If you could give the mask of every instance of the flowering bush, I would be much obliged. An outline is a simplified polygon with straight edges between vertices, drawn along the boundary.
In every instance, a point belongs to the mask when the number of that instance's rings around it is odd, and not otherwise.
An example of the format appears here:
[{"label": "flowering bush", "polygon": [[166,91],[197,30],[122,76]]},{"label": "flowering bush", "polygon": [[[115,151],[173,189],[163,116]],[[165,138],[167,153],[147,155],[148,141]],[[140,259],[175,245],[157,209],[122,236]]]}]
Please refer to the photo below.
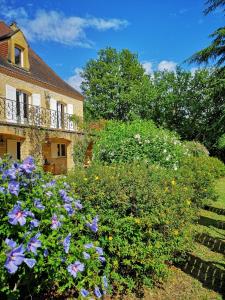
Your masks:
[{"label": "flowering bush", "polygon": [[144,161],[148,163],[154,163],[159,165],[177,170],[182,159],[189,154],[187,148],[182,144],[178,135],[170,131],[155,127],[157,126],[153,122],[149,121],[138,120],[133,122],[125,123],[114,121],[109,121],[103,130],[98,133],[98,138],[94,146],[94,160],[109,163],[137,161]]},{"label": "flowering bush", "polygon": [[143,292],[143,285],[151,286],[162,279],[168,272],[167,263],[177,259],[176,254],[190,250],[192,243],[190,225],[196,217],[196,209],[192,202],[195,191],[193,187],[175,177],[178,171],[170,170],[157,166],[134,163],[121,164],[106,166],[94,164],[86,169],[77,169],[67,177],[75,193],[79,193],[85,206],[90,205],[98,211],[102,224],[100,230],[100,241],[104,246],[106,259],[109,263],[110,273],[110,281],[113,286],[113,290],[117,290],[123,294],[128,291],[138,291],[139,295]]},{"label": "flowering bush", "polygon": [[32,156],[19,163],[6,159],[0,161],[0,199],[1,203],[0,214],[0,236],[1,240],[0,257],[0,276],[1,280],[0,291],[1,298],[7,297],[24,298],[28,295],[36,296],[46,294],[56,297],[64,293],[70,294],[77,298],[95,297],[101,298],[108,288],[106,273],[107,266],[103,250],[99,241],[99,218],[90,210],[84,209],[77,194],[72,193],[69,185],[62,180],[53,180],[51,176],[43,173],[35,164]]}]

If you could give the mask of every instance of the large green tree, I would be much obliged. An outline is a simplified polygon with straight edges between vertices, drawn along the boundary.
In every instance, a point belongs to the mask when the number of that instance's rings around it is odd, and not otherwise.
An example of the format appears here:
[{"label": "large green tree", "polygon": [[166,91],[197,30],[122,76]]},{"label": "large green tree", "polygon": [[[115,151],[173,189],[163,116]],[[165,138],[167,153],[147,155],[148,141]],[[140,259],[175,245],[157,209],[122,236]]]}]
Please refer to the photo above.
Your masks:
[{"label": "large green tree", "polygon": [[148,105],[149,117],[154,120],[157,124],[176,131],[180,134],[183,139],[191,140],[195,139],[203,143],[215,154],[217,150],[217,145],[219,137],[225,132],[225,71],[219,73],[215,71],[205,69],[199,70],[193,74],[188,71],[182,70],[178,68],[176,72],[157,72],[151,79],[155,91],[151,94],[154,95]]},{"label": "large green tree", "polygon": [[82,89],[85,96],[85,113],[87,118],[96,119],[102,118],[106,119],[129,120],[133,119],[138,116],[140,117],[144,117],[146,112],[145,113],[146,102],[148,102],[151,97],[152,90],[149,84],[149,76],[145,74],[145,71],[139,61],[137,55],[132,53],[126,49],[119,51],[113,48],[107,48],[99,51],[97,59],[90,60],[86,65],[82,74],[83,80]]},{"label": "large green tree", "polygon": [[[216,66],[219,67],[225,68],[225,27],[223,27],[216,29],[209,37],[213,39],[210,45],[194,54],[188,61],[192,63],[195,62],[199,64],[205,63],[209,63],[210,61],[214,61]],[[207,1],[206,2],[206,8],[204,12],[205,14],[206,15],[218,8],[222,8],[223,14],[225,11],[225,0],[209,0]]]}]

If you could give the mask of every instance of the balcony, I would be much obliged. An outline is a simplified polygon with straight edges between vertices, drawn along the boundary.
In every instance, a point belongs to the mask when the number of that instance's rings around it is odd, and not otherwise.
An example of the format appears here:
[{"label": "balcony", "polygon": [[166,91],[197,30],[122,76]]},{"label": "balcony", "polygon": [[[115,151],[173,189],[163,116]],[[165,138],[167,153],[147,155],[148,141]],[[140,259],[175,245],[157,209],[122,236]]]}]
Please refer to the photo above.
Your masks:
[{"label": "balcony", "polygon": [[0,97],[0,123],[17,124],[15,125],[31,126],[43,128],[59,130],[74,131],[77,129],[77,125],[75,123],[72,119],[73,115],[63,112],[61,112],[45,108],[39,106],[31,105],[25,102],[17,102],[17,101]]}]

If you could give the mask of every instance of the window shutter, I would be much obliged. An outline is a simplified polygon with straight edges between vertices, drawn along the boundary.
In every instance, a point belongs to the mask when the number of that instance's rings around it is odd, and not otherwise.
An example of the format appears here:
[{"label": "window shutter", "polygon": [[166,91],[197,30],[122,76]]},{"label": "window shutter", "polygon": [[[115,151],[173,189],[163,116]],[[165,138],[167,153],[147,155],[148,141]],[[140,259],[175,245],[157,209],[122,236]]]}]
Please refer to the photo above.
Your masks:
[{"label": "window shutter", "polygon": [[41,95],[39,94],[32,94],[32,105],[37,106],[41,106]]},{"label": "window shutter", "polygon": [[58,156],[58,148],[56,143],[51,143],[51,157],[53,158],[57,158]]},{"label": "window shutter", "polygon": [[[74,114],[74,111],[73,104],[67,104],[67,111],[68,117],[72,117],[70,116]],[[68,124],[68,129],[70,130],[74,130],[74,125],[73,121],[70,121],[69,119]]]},{"label": "window shutter", "polygon": [[15,122],[17,121],[16,116],[16,88],[13,87],[9,85],[6,85],[6,107],[5,111],[6,119],[8,122]]},{"label": "window shutter", "polygon": [[57,102],[54,98],[50,98],[50,112],[51,124],[51,128],[57,128]]}]

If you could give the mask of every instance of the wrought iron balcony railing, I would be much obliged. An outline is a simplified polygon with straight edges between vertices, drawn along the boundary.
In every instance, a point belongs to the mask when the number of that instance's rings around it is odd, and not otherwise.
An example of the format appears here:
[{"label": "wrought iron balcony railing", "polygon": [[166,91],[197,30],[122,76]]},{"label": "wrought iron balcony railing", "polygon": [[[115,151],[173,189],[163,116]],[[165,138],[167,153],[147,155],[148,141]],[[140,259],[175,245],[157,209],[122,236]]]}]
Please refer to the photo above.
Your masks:
[{"label": "wrought iron balcony railing", "polygon": [[0,122],[6,122],[12,124],[17,124],[47,128],[56,129],[62,129],[66,130],[73,131],[77,129],[75,122],[71,119],[73,115],[66,113],[41,107],[39,106],[31,105],[25,102],[17,102],[17,101],[0,97]]}]

